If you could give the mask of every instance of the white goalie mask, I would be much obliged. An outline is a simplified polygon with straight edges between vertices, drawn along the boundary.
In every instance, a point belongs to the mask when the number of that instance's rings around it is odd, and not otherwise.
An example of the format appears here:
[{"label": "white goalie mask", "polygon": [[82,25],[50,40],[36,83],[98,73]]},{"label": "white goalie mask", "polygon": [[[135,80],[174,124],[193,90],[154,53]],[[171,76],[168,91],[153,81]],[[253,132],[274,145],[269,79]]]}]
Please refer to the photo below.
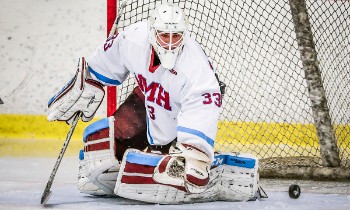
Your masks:
[{"label": "white goalie mask", "polygon": [[187,29],[188,23],[187,18],[183,12],[178,6],[169,4],[162,4],[155,9],[152,15],[148,18],[149,32],[149,40],[157,54],[163,67],[170,70],[174,68],[177,58],[181,52],[185,41],[185,37]]}]

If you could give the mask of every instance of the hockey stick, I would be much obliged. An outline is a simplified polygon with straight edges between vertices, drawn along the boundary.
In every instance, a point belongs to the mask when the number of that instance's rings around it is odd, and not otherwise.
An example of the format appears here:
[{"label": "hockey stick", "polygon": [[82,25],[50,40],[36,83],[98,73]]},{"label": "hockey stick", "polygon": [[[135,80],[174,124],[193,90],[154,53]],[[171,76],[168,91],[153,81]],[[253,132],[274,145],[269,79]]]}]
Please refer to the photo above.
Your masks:
[{"label": "hockey stick", "polygon": [[[29,82],[32,79],[33,75],[33,69],[29,67],[28,70],[23,79],[14,89],[10,90],[7,88],[1,89],[0,92],[0,96],[1,96],[0,100],[0,104],[4,104],[7,100],[8,98],[16,96]],[[7,92],[9,93],[6,93]]]},{"label": "hockey stick", "polygon": [[72,135],[79,120],[81,116],[81,112],[77,113],[74,118],[70,129],[66,137],[66,139],[59,154],[58,158],[51,174],[41,198],[41,205],[44,206],[50,197],[52,193],[51,190],[50,190],[53,183],[53,181],[57,171],[62,159],[65,152],[67,148]]},{"label": "hockey stick", "polygon": [[123,1],[122,1],[118,10],[117,16],[109,33],[108,38],[114,35],[118,28],[118,25],[122,15],[123,15],[124,9],[126,6],[126,4],[131,0],[125,0]]}]

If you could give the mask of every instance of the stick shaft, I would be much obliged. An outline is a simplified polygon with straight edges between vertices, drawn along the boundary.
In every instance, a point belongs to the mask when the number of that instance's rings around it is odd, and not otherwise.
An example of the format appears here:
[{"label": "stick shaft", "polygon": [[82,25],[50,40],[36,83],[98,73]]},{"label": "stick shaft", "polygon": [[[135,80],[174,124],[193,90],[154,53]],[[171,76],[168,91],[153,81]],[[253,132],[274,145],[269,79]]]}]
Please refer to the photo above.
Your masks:
[{"label": "stick shaft", "polygon": [[110,37],[114,35],[118,28],[118,25],[122,15],[123,15],[124,8],[126,7],[127,1],[127,0],[123,1],[122,1],[118,10],[118,13],[116,18],[111,29],[108,37]]},{"label": "stick shaft", "polygon": [[77,113],[79,114],[76,114],[69,131],[67,134],[66,139],[62,147],[57,160],[56,161],[55,165],[52,171],[49,179],[47,183],[44,191],[41,198],[41,204],[44,205],[47,201],[51,192],[50,190],[54,180],[55,176],[60,165],[62,159],[70,141],[72,135],[79,120],[81,116],[81,113]]}]

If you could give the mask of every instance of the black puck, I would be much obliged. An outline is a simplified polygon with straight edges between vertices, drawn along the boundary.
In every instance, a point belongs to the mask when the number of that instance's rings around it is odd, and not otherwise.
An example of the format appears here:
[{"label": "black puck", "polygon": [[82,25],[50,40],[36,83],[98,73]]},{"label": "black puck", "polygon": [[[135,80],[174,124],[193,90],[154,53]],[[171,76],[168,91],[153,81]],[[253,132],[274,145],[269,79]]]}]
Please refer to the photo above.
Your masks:
[{"label": "black puck", "polygon": [[289,197],[293,199],[296,199],[300,197],[301,191],[299,186],[295,184],[291,184],[293,185],[290,185],[289,190]]}]

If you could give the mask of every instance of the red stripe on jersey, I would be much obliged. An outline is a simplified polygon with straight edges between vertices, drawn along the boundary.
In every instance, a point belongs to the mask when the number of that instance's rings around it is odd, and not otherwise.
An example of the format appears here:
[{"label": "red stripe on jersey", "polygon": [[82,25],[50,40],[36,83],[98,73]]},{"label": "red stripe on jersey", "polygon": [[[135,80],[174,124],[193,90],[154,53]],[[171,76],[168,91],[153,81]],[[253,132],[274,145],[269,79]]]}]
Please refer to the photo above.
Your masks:
[{"label": "red stripe on jersey", "polygon": [[84,151],[86,152],[95,151],[109,149],[110,147],[110,142],[108,141],[104,142],[102,142],[98,143],[85,146]]},{"label": "red stripe on jersey", "polygon": [[155,173],[154,172],[155,167],[153,166],[149,166],[145,165],[135,164],[127,162],[125,165],[124,172],[133,173],[151,174]]}]

